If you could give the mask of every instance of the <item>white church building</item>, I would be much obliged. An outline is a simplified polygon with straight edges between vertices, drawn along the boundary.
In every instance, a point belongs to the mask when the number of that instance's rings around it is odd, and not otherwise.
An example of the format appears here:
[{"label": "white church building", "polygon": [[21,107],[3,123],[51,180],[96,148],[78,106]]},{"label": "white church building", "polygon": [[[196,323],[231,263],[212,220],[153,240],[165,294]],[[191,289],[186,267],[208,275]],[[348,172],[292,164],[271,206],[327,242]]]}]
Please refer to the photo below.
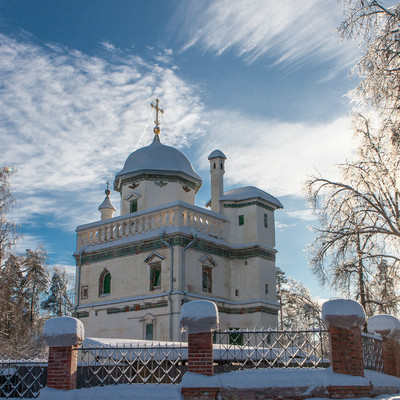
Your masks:
[{"label": "white church building", "polygon": [[202,179],[194,170],[189,160],[181,151],[161,143],[158,113],[162,112],[156,99],[154,138],[151,144],[130,153],[121,171],[116,174],[113,189],[120,193],[120,216],[113,216],[116,210],[109,199],[110,189],[106,189],[106,198],[100,206],[101,220],[77,226],[76,273],[75,315],[84,323],[87,336],[181,341],[182,337],[178,322],[181,306],[186,302],[198,299],[212,300],[218,306],[221,329],[256,328],[277,328],[279,306],[276,300],[275,250],[275,234],[274,211],[283,207],[279,200],[262,190],[251,186],[224,191],[225,154],[217,149],[209,155],[211,182],[211,199],[205,208],[195,205],[196,195],[202,184]]}]

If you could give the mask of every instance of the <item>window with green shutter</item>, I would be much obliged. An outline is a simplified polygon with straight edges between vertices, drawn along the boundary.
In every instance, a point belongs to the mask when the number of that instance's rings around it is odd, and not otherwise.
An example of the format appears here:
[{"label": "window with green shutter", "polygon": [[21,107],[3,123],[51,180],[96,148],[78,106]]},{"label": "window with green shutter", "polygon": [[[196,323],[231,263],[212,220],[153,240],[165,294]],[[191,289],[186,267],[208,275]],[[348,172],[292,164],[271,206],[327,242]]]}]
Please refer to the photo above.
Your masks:
[{"label": "window with green shutter", "polygon": [[130,201],[130,213],[132,213],[137,212],[138,202],[136,199],[132,201]]},{"label": "window with green shutter", "polygon": [[99,296],[108,295],[110,294],[111,288],[111,276],[110,272],[106,269],[104,269],[99,278]]},{"label": "window with green shutter", "polygon": [[244,225],[244,215],[239,215],[238,218],[238,224],[239,226]]},{"label": "window with green shutter", "polygon": [[153,330],[154,326],[153,323],[149,323],[147,324],[146,325],[146,330],[145,339],[148,340],[153,340],[154,336],[153,335]]},{"label": "window with green shutter", "polygon": [[111,280],[111,276],[109,272],[108,274],[106,274],[104,278],[103,289],[103,294],[110,294]]},{"label": "window with green shutter", "polygon": [[151,291],[162,288],[161,287],[161,263],[150,264],[150,289]]}]

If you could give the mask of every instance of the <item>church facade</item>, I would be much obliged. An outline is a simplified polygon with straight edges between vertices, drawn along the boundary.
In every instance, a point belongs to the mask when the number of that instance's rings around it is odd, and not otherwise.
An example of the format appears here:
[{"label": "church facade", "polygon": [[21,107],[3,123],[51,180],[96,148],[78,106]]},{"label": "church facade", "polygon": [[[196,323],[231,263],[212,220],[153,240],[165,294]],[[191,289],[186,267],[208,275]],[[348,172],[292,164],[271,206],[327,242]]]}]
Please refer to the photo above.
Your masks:
[{"label": "church facade", "polygon": [[154,139],[149,146],[138,149],[128,157],[122,170],[115,175],[114,188],[120,195],[120,216],[114,217],[115,208],[109,198],[110,190],[106,189],[106,198],[100,206],[101,220],[77,227],[76,272],[75,314],[84,323],[87,336],[157,340],[183,340],[178,321],[181,305],[188,301],[199,299],[210,299],[218,305],[221,329],[259,328],[277,328],[279,306],[276,301],[275,250],[275,234],[274,211],[283,207],[279,200],[258,188],[246,187],[224,191],[223,184],[226,157],[220,150],[213,151],[209,156],[211,183],[211,199],[207,205],[211,209],[195,206],[195,196],[203,182],[185,155],[177,149],[161,144],[157,100]]}]

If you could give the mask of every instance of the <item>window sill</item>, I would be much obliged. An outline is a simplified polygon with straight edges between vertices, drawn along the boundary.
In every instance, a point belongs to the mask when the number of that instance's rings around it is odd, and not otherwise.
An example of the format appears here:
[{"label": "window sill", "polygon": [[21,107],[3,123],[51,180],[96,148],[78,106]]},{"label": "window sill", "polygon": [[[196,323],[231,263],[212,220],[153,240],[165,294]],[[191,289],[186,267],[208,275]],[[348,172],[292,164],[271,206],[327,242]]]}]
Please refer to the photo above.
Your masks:
[{"label": "window sill", "polygon": [[110,293],[106,293],[108,294],[102,294],[98,296],[100,297],[106,297],[110,296]]}]

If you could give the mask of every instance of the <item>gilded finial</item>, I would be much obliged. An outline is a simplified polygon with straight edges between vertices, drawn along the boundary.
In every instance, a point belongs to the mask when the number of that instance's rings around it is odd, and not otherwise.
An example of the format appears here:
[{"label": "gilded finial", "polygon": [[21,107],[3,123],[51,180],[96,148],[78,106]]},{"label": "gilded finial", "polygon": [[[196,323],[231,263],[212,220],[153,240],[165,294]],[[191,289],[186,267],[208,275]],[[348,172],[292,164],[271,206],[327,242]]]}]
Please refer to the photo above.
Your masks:
[{"label": "gilded finial", "polygon": [[154,132],[157,136],[160,134],[161,130],[159,126],[160,124],[159,117],[159,113],[163,114],[164,112],[164,110],[160,108],[159,107],[159,101],[158,97],[155,101],[156,104],[151,103],[151,107],[155,109],[155,121],[154,119],[155,126],[153,130]]},{"label": "gilded finial", "polygon": [[109,190],[110,182],[108,181],[106,181],[107,189],[106,187],[105,193],[107,197],[110,195],[111,191]]}]

